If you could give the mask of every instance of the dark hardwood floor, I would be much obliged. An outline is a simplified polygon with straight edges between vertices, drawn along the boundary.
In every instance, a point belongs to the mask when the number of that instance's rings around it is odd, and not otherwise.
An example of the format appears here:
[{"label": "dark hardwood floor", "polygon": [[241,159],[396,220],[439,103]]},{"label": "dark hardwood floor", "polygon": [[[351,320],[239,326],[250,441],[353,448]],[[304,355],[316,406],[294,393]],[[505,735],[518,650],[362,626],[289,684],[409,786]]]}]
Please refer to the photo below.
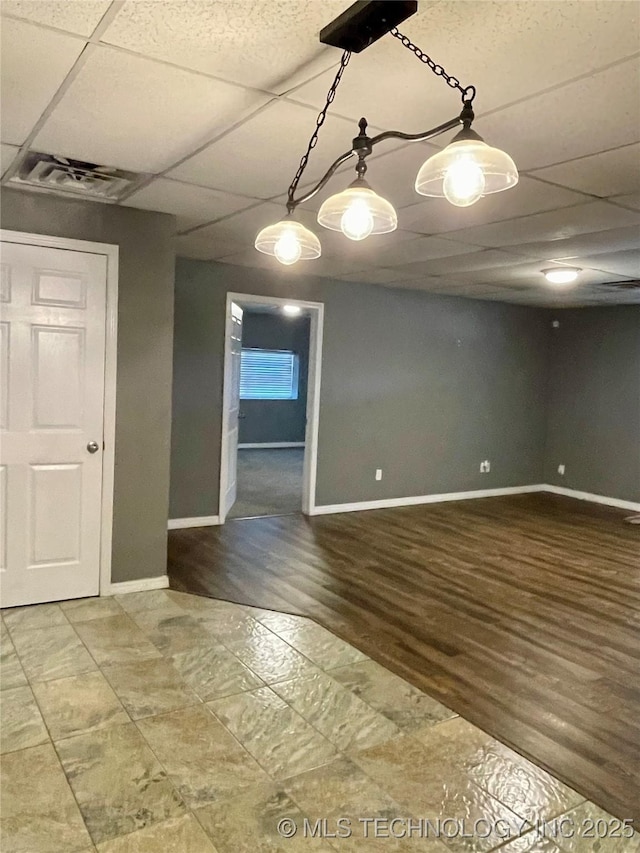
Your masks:
[{"label": "dark hardwood floor", "polygon": [[173,588],[311,617],[620,818],[640,818],[640,527],[621,522],[628,513],[551,495],[535,494],[308,518],[299,515],[229,522],[222,527],[172,531],[169,535],[169,578]]}]

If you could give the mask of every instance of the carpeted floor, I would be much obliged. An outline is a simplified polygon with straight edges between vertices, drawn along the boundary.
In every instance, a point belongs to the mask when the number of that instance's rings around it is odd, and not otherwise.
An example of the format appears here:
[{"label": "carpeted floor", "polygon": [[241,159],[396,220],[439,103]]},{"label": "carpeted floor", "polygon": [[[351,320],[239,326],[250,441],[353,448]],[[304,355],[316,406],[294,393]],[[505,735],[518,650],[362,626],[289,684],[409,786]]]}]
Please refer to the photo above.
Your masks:
[{"label": "carpeted floor", "polygon": [[229,514],[228,518],[242,518],[271,515],[282,515],[301,511],[304,448],[288,448],[284,449],[239,449],[238,454],[238,463],[237,474],[238,478],[237,499]]}]

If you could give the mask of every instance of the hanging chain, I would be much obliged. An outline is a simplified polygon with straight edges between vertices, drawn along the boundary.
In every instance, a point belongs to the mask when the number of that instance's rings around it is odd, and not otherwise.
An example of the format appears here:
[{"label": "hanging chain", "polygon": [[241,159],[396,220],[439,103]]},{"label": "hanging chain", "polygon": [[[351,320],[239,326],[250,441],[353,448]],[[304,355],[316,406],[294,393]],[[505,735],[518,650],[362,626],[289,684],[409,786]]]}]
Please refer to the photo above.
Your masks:
[{"label": "hanging chain", "polygon": [[336,92],[342,76],[351,56],[351,51],[345,50],[342,56],[340,64],[334,80],[328,92],[325,105],[317,117],[316,122],[316,126],[310,140],[306,151],[301,160],[296,174],[288,190],[288,202],[287,206],[290,213],[293,208],[293,198],[299,182],[306,167],[312,150],[316,146],[320,129],[324,123],[328,109],[335,97]]},{"label": "hanging chain", "polygon": [[438,64],[429,56],[412,43],[408,37],[402,34],[395,27],[390,30],[390,34],[394,37],[400,40],[402,44],[416,55],[418,59],[428,66],[436,76],[442,77],[445,82],[452,88],[459,90],[462,96],[462,101],[472,103],[476,93],[476,90],[474,86],[463,87],[458,79],[448,74],[442,66]]}]

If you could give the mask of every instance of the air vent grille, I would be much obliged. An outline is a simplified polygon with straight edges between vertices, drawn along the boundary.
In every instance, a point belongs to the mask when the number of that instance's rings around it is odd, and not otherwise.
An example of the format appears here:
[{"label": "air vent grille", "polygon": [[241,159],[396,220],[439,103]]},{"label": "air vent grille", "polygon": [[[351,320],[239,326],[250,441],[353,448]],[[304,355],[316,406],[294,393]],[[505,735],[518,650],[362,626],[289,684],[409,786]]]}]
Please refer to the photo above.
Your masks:
[{"label": "air vent grille", "polygon": [[128,190],[143,179],[143,175],[53,155],[30,151],[25,157],[14,175],[10,178],[9,183],[28,185],[59,193],[72,194],[109,202],[115,202]]}]

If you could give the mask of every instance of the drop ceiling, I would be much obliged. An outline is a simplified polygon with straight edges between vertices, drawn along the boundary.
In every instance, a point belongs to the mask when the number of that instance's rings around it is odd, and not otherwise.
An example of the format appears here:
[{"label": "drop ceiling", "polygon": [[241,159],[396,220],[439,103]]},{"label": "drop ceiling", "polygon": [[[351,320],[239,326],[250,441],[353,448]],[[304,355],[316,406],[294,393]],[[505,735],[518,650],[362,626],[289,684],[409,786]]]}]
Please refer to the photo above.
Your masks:
[{"label": "drop ceiling", "polygon": [[[464,83],[477,85],[476,128],[488,141],[509,151],[522,171],[516,189],[486,198],[466,210],[416,195],[411,187],[421,162],[435,150],[432,145],[390,143],[370,159],[368,179],[398,209],[399,231],[356,244],[318,227],[313,218],[322,198],[351,180],[350,164],[339,172],[325,192],[304,207],[301,218],[321,236],[323,257],[285,271],[252,248],[256,230],[281,218],[283,200],[338,65],[341,51],[318,44],[317,32],[350,3],[260,0],[151,0],[2,0],[2,171],[5,184],[29,149],[139,172],[141,179],[120,204],[177,215],[179,255],[274,270],[290,277],[303,274],[500,301],[546,306],[640,303],[640,291],[619,284],[640,277],[640,5],[633,0],[559,0],[420,2],[418,11],[400,29]],[[424,130],[458,114],[458,96],[393,39],[387,36],[361,54],[352,57],[304,179],[317,179],[336,156],[347,149],[362,114],[375,129]],[[539,271],[556,263],[584,268],[577,287],[554,290]]]}]

